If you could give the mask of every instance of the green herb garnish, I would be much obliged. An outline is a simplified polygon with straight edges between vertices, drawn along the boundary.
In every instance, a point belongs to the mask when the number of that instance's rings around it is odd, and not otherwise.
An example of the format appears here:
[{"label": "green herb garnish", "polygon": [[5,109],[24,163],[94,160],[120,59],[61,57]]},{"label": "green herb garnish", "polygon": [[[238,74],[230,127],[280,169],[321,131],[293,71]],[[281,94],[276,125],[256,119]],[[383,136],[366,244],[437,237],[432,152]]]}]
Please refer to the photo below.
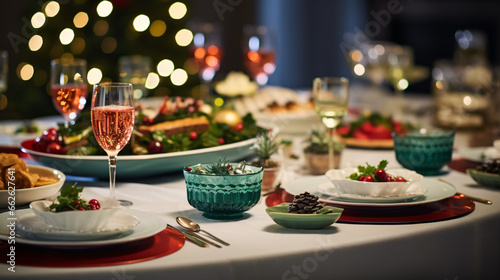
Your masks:
[{"label": "green herb garnish", "polygon": [[388,165],[388,161],[386,160],[382,160],[376,167],[366,163],[366,166],[359,165],[358,168],[358,172],[357,172],[350,174],[348,178],[352,180],[358,180],[362,176],[370,176],[375,179],[375,172],[380,169],[384,169]]},{"label": "green herb garnish", "polygon": [[90,209],[88,202],[81,198],[80,199],[80,195],[84,188],[77,188],[76,183],[73,185],[67,185],[61,189],[61,194],[57,197],[57,201],[48,207],[48,211],[57,212],[72,210],[81,210],[80,207],[86,210]]}]

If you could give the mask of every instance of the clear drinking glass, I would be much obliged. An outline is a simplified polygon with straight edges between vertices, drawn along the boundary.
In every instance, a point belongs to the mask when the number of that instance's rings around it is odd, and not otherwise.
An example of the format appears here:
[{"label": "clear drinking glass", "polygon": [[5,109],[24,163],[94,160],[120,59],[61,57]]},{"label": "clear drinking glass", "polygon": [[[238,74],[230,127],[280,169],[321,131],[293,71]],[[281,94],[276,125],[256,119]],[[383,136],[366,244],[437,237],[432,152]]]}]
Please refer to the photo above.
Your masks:
[{"label": "clear drinking glass", "polygon": [[125,83],[132,83],[134,90],[134,96],[136,100],[146,97],[149,93],[145,86],[146,80],[148,75],[151,71],[151,66],[152,62],[150,57],[146,56],[138,55],[134,55],[130,56],[126,56],[120,57],[119,62],[119,70],[120,82]]},{"label": "clear drinking glass", "polygon": [[341,122],[344,116],[347,112],[347,108],[349,99],[349,82],[347,78],[341,77],[325,77],[321,78],[315,78],[313,82],[313,97],[316,111],[321,118],[322,121],[329,130],[329,169],[337,168],[334,165],[334,135],[335,129]]},{"label": "clear drinking glass", "polygon": [[[95,137],[100,146],[104,149],[109,158],[110,190],[110,197],[115,199],[115,184],[117,155],[129,141],[131,137],[134,125],[135,113],[134,104],[133,89],[132,84],[124,83],[99,83],[94,86],[91,107],[91,114],[92,126]],[[129,201],[119,201],[124,205],[131,204]]]},{"label": "clear drinking glass", "polygon": [[84,109],[88,92],[87,79],[87,64],[86,60],[82,59],[64,60],[56,59],[51,61],[51,95],[53,103],[56,108],[64,117],[66,126],[73,123],[80,112]]},{"label": "clear drinking glass", "polygon": [[0,97],[7,88],[8,80],[8,52],[4,50],[0,50]]},{"label": "clear drinking glass", "polygon": [[243,50],[243,63],[251,77],[261,86],[263,86],[267,84],[269,76],[274,73],[276,66],[276,39],[274,34],[271,30],[264,26],[257,26],[257,27],[248,25],[244,27]]}]

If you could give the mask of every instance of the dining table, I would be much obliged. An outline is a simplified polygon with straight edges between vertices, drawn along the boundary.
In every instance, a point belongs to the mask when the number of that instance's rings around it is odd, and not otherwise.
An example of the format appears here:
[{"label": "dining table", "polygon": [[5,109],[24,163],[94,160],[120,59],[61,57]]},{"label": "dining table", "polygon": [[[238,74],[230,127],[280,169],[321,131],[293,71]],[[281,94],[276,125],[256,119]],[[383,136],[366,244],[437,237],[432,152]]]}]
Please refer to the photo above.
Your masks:
[{"label": "dining table", "polygon": [[[182,169],[164,174],[118,180],[116,184],[116,198],[134,202],[127,210],[156,217],[165,228],[154,236],[145,239],[109,245],[102,243],[91,246],[64,247],[44,244],[15,244],[15,272],[9,269],[8,256],[11,244],[0,240],[0,279],[93,279],[119,280],[146,279],[322,279],[498,279],[500,275],[500,188],[479,186],[461,167],[464,160],[455,150],[451,162],[437,175],[424,177],[435,183],[444,181],[461,193],[490,200],[491,206],[458,195],[421,205],[407,205],[400,207],[359,207],[347,205],[333,205],[342,208],[347,216],[328,227],[314,230],[285,228],[275,223],[266,212],[267,207],[289,201],[290,195],[286,193],[287,185],[302,180],[306,185],[308,179],[319,178],[306,173],[301,158],[284,162],[281,186],[273,193],[261,196],[259,202],[238,220],[217,220],[204,217],[202,212],[192,207],[188,202]],[[366,162],[375,163],[383,159],[388,160],[390,169],[400,167],[393,149],[370,149],[347,147],[342,151],[340,167],[353,167]],[[175,221],[178,216],[186,217],[200,224],[202,228],[231,244],[220,248],[214,246],[200,247],[188,241],[178,230],[185,232]],[[110,190],[107,180],[85,177],[67,176],[65,184],[77,183],[87,197],[107,196]],[[19,205],[16,211],[29,211],[28,205]],[[462,145],[466,141],[458,137],[454,145]],[[25,157],[27,164],[39,164],[35,160]],[[303,141],[297,137],[296,143]]]}]

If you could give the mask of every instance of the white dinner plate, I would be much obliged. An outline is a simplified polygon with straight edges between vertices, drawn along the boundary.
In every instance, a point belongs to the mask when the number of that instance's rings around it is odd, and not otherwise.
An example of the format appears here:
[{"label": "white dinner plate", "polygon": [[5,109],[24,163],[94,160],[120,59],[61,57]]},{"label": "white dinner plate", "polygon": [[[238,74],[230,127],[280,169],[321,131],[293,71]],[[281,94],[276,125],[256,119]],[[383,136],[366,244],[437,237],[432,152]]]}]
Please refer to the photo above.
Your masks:
[{"label": "white dinner plate", "polygon": [[55,229],[55,228],[43,222],[33,213],[26,214],[18,218],[16,225],[20,235],[28,237],[34,236],[35,239],[60,240],[71,240],[75,241],[90,240],[96,240],[105,238],[123,233],[130,230],[140,224],[140,220],[136,217],[128,213],[119,210],[106,225],[105,227],[98,230],[88,231],[71,231]]},{"label": "white dinner plate", "polygon": [[339,193],[333,184],[325,182],[318,186],[318,192],[321,193],[321,196],[334,197],[338,200],[357,202],[380,203],[406,202],[415,200],[426,193],[428,191],[427,188],[418,183],[412,184],[406,191],[406,192],[400,195],[382,196],[369,196],[354,194],[347,194]]},{"label": "white dinner plate", "polygon": [[293,181],[288,182],[282,187],[289,193],[295,195],[305,192],[308,192],[319,196],[320,200],[327,203],[332,203],[337,205],[354,206],[367,206],[388,207],[403,206],[418,205],[437,201],[451,197],[456,193],[456,190],[451,186],[435,179],[425,178],[417,184],[427,188],[427,192],[424,194],[409,201],[394,202],[366,201],[357,201],[347,200],[333,196],[321,193],[320,188],[321,184],[332,184],[325,175],[322,176],[306,177]]},{"label": "white dinner plate", "polygon": [[152,214],[130,209],[123,209],[124,212],[136,217],[140,222],[137,226],[129,230],[116,235],[110,236],[107,238],[96,240],[49,240],[38,238],[35,236],[25,237],[14,227],[14,232],[11,232],[10,224],[15,219],[27,214],[33,213],[31,209],[24,209],[22,210],[16,210],[14,216],[11,216],[9,211],[0,214],[0,240],[8,241],[9,237],[12,239],[11,234],[16,234],[14,238],[16,243],[34,245],[57,248],[67,249],[93,247],[113,245],[130,242],[146,238],[154,235],[160,232],[166,228],[166,222],[157,216]]},{"label": "white dinner plate", "polygon": [[[57,122],[55,118],[50,119],[36,119],[30,122],[31,121],[10,120],[0,121],[0,146],[6,147],[19,148],[21,142],[26,140],[35,138],[41,135],[43,131],[51,127],[57,127]],[[15,133],[16,129],[17,130],[27,123],[30,123],[38,127],[39,131],[35,133]],[[64,120],[61,116],[60,119]]]}]

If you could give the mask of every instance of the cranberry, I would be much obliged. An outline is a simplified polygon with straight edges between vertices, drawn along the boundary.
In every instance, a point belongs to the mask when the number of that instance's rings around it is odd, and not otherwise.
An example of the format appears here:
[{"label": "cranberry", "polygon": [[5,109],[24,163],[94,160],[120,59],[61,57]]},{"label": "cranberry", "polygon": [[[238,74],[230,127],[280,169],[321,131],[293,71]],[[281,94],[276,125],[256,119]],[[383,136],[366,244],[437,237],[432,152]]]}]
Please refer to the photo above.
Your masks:
[{"label": "cranberry", "polygon": [[96,205],[92,205],[92,204],[88,206],[88,209],[91,210],[98,210],[99,208],[100,207]]},{"label": "cranberry", "polygon": [[194,131],[193,131],[189,134],[189,138],[192,140],[198,139],[197,138],[198,136],[196,132]]},{"label": "cranberry", "polygon": [[47,146],[46,151],[47,153],[56,154],[65,154],[65,152],[60,144],[56,142],[52,142]]},{"label": "cranberry", "polygon": [[364,180],[366,182],[373,182],[374,181],[372,177],[370,176],[366,176]]},{"label": "cranberry", "polygon": [[94,199],[90,199],[88,203],[94,205],[100,205],[100,202],[99,204],[98,200]]},{"label": "cranberry", "polygon": [[218,141],[218,143],[222,145],[223,143],[224,145],[224,141],[225,142],[223,138],[219,138]]},{"label": "cranberry", "polygon": [[387,173],[383,169],[379,169],[375,171],[375,175],[374,175],[377,180],[380,181],[385,181],[386,177],[387,177]]},{"label": "cranberry", "polygon": [[153,154],[158,153],[162,153],[163,151],[163,146],[161,142],[154,140],[150,142],[147,147],[149,153]]},{"label": "cranberry", "polygon": [[386,175],[385,182],[395,182],[396,181],[394,177],[389,175],[387,177]]},{"label": "cranberry", "polygon": [[44,137],[46,135],[56,135],[57,133],[57,129],[55,128],[49,128],[43,132]]},{"label": "cranberry", "polygon": [[235,128],[237,131],[241,131],[243,129],[243,125],[244,124],[240,123],[236,125]]},{"label": "cranberry", "polygon": [[95,199],[91,199],[89,202],[89,208],[92,210],[96,210],[100,209],[100,203]]},{"label": "cranberry", "polygon": [[232,169],[232,165],[228,164],[227,166],[226,164],[226,169],[232,170],[230,169]]},{"label": "cranberry", "polygon": [[81,201],[75,201],[73,204],[74,205],[72,206],[81,205]]},{"label": "cranberry", "polygon": [[78,207],[77,210],[81,211],[85,211],[86,210],[82,207]]},{"label": "cranberry", "polygon": [[364,181],[366,177],[364,176],[360,176],[358,180],[359,181]]},{"label": "cranberry", "polygon": [[41,137],[37,137],[33,145],[33,149],[36,151],[42,152],[46,152],[47,147],[48,143],[45,138]]},{"label": "cranberry", "polygon": [[188,171],[188,172],[192,170],[192,168],[188,167],[184,169],[186,170],[184,171]]},{"label": "cranberry", "polygon": [[396,178],[396,182],[406,182],[406,179],[401,176],[399,176]]}]

